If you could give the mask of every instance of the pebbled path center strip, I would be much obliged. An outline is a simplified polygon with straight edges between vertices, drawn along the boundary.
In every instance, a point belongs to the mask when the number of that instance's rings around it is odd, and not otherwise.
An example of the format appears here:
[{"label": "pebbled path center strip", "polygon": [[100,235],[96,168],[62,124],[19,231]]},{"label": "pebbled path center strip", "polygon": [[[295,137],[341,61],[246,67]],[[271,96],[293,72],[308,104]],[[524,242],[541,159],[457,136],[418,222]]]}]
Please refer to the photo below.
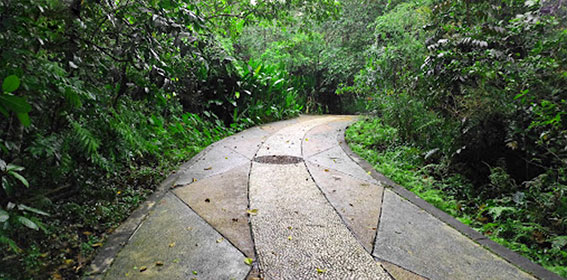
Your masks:
[{"label": "pebbled path center strip", "polygon": [[[391,279],[388,275],[356,239],[344,224],[335,210],[328,202],[312,179],[303,161],[282,165],[268,164],[255,161],[252,165],[250,177],[250,209],[257,209],[257,213],[250,218],[258,257],[266,279]],[[271,136],[257,154],[271,156],[269,147],[279,147],[275,151],[280,155],[301,156],[300,142],[310,128],[332,120],[334,118],[324,118],[297,125],[293,125]]]}]

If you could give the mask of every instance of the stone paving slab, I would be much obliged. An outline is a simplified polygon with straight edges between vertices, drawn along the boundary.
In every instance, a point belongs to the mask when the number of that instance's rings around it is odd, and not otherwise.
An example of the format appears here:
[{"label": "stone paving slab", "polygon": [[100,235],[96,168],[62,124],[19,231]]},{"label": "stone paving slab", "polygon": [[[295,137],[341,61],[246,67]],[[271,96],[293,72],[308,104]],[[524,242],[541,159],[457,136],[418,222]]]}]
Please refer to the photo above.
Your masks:
[{"label": "stone paving slab", "polygon": [[307,163],[308,170],[316,183],[336,210],[341,216],[343,220],[355,236],[368,252],[372,252],[380,213],[383,190],[383,188],[365,181],[357,179],[346,174],[311,163]]},{"label": "stone paving slab", "polygon": [[201,180],[186,186],[174,189],[174,193],[189,206],[200,216],[249,257],[254,259],[254,248],[247,216],[248,202],[247,194],[248,178],[250,167],[250,163],[246,163],[227,172]]},{"label": "stone paving slab", "polygon": [[191,166],[181,170],[178,178],[174,185],[179,186],[183,186],[205,178],[225,172],[233,168],[251,161],[249,159],[234,150],[221,146],[217,146],[210,150]]},{"label": "stone paving slab", "polygon": [[218,233],[173,194],[167,193],[151,212],[148,218],[143,222],[117,257],[107,273],[105,279],[189,279],[193,278],[204,279],[244,279],[251,268],[243,262],[245,256],[228,242],[216,242],[222,236]]},{"label": "stone paving slab", "polygon": [[337,146],[337,142],[336,138],[338,133],[336,128],[328,124],[324,124],[316,127],[308,131],[302,143],[303,147],[303,157],[309,157],[313,155],[332,148]]},{"label": "stone paving slab", "polygon": [[304,116],[300,116],[299,118],[295,118],[293,119],[275,122],[264,124],[259,126],[259,128],[271,134],[272,134],[290,125],[297,124],[300,120],[303,121],[306,119],[311,119]]},{"label": "stone paving slab", "polygon": [[286,155],[300,157],[302,156],[302,142],[307,131],[308,131],[312,128],[333,120],[335,117],[323,117],[319,118],[311,118],[301,122],[286,127],[281,129],[269,137],[258,151],[257,156],[276,155]]},{"label": "stone paving slab", "polygon": [[386,189],[382,206],[382,215],[380,220],[376,243],[373,255],[379,258],[398,265],[428,278],[437,280],[470,279],[536,279],[483,248],[433,216],[390,191]]},{"label": "stone paving slab", "polygon": [[308,158],[308,161],[332,169],[340,171],[344,173],[349,174],[354,177],[367,181],[374,184],[378,184],[378,182],[369,175],[344,152],[341,147],[337,146],[336,147],[329,149]]},{"label": "stone paving slab", "polygon": [[423,277],[405,269],[394,264],[382,261],[381,264],[386,270],[389,274],[393,276],[394,279],[407,280],[427,280],[427,278]]},{"label": "stone paving slab", "polygon": [[244,156],[250,160],[253,159],[258,150],[261,145],[270,134],[270,133],[258,127],[254,127],[246,130],[242,132],[227,138],[223,142],[223,147],[233,150]]},{"label": "stone paving slab", "polygon": [[257,214],[251,217],[252,228],[261,268],[266,279],[391,279],[388,275],[354,237],[328,202],[312,180],[303,163],[280,165],[253,163],[250,178],[250,207],[257,210]]}]

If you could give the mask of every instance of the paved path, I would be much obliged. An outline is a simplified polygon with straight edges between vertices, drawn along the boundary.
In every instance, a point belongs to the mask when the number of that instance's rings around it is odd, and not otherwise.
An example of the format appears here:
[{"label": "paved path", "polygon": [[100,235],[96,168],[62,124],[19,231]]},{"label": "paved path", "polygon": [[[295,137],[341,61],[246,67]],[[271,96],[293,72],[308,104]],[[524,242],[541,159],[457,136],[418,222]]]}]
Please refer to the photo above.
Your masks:
[{"label": "paved path", "polygon": [[299,118],[253,128],[215,143],[182,167],[173,180],[167,181],[167,189],[146,203],[144,214],[136,214],[117,230],[116,236],[93,263],[91,277],[103,279],[536,279],[474,242],[440,220],[402,197],[371,176],[344,151],[340,144],[345,127],[356,118],[349,116],[304,116]]}]

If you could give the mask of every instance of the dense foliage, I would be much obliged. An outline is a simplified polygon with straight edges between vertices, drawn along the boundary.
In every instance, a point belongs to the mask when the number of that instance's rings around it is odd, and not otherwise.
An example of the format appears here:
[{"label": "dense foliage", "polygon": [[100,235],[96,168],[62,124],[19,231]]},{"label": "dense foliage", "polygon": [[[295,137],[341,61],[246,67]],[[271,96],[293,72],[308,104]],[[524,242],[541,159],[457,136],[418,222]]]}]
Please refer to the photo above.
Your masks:
[{"label": "dense foliage", "polygon": [[135,208],[172,169],[210,143],[249,126],[306,113],[368,113],[373,117],[351,127],[348,137],[352,146],[385,174],[495,240],[562,275],[567,275],[567,66],[567,9],[563,1],[511,0],[450,1],[432,0],[205,0],[28,0],[14,1],[0,0],[0,80],[2,87],[0,94],[0,227],[0,278],[78,278],[107,234]]}]

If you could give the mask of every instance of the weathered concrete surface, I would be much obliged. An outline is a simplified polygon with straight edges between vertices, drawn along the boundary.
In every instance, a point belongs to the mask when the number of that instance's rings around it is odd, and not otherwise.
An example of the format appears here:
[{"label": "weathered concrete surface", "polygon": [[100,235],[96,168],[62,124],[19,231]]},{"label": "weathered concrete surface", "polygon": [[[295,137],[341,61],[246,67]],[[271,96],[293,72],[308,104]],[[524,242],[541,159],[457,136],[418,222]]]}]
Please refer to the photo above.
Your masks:
[{"label": "weathered concrete surface", "polygon": [[368,252],[372,252],[375,238],[377,225],[380,215],[383,188],[365,181],[357,179],[346,174],[324,167],[311,163],[307,163],[307,167],[314,180],[323,192],[329,201],[341,216],[343,220]]},{"label": "weathered concrete surface", "polygon": [[290,125],[296,124],[302,121],[308,120],[313,118],[310,116],[301,116],[298,118],[296,118],[288,120],[281,121],[260,125],[259,128],[271,134],[272,134]]},{"label": "weathered concrete surface", "polygon": [[344,116],[340,117],[338,116],[332,121],[315,127],[311,129],[306,133],[303,144],[303,156],[308,158],[316,154],[321,152],[338,146],[337,140],[337,136],[343,133],[346,126],[354,120],[354,117],[350,116]]},{"label": "weathered concrete surface", "polygon": [[247,194],[248,178],[250,163],[246,163],[227,172],[198,181],[189,185],[175,189],[174,192],[178,197],[186,203],[200,216],[249,257],[254,259],[254,248],[247,216],[248,202]]},{"label": "weathered concrete surface", "polygon": [[312,128],[335,119],[335,117],[323,117],[319,118],[315,118],[303,121],[286,127],[281,129],[269,137],[264,143],[258,151],[257,156],[274,155],[287,155],[301,157],[302,155],[302,142],[307,131]]},{"label": "weathered concrete surface", "polygon": [[336,147],[329,149],[308,158],[310,162],[345,173],[357,178],[370,182],[374,184],[379,184],[358,165],[350,159],[347,154],[343,151],[341,147],[337,146]]},{"label": "weathered concrete surface", "polygon": [[472,241],[426,212],[389,190],[385,190],[382,211],[374,253],[376,257],[398,265],[419,274],[431,279],[447,280],[458,279],[535,279]]},{"label": "weathered concrete surface", "polygon": [[252,228],[261,268],[266,279],[388,279],[388,275],[361,246],[347,228],[312,180],[303,163],[284,165],[253,163],[250,178],[250,207],[257,210],[257,214],[251,217]]},{"label": "weathered concrete surface", "polygon": [[193,278],[206,279],[244,279],[251,268],[243,262],[245,256],[228,242],[217,242],[222,236],[218,233],[174,195],[168,192],[134,234],[128,243],[118,255],[106,275],[105,279],[189,279]]},{"label": "weathered concrete surface", "polygon": [[232,149],[220,146],[217,146],[210,150],[199,160],[191,166],[185,169],[180,171],[179,177],[175,183],[176,186],[183,186],[202,179],[228,171],[233,168],[251,161],[249,159]]},{"label": "weathered concrete surface", "polygon": [[410,271],[404,269],[394,264],[393,264],[386,262],[380,262],[381,264],[392,277],[397,280],[427,280],[427,279]]},{"label": "weathered concrete surface", "polygon": [[225,148],[231,149],[235,151],[244,156],[250,160],[253,159],[256,153],[261,145],[270,134],[270,133],[258,127],[254,127],[246,130],[242,132],[229,137],[224,140],[222,144]]},{"label": "weathered concrete surface", "polygon": [[326,150],[333,148],[337,146],[337,129],[333,127],[328,124],[324,124],[316,127],[308,131],[303,141],[303,156],[308,157]]}]

